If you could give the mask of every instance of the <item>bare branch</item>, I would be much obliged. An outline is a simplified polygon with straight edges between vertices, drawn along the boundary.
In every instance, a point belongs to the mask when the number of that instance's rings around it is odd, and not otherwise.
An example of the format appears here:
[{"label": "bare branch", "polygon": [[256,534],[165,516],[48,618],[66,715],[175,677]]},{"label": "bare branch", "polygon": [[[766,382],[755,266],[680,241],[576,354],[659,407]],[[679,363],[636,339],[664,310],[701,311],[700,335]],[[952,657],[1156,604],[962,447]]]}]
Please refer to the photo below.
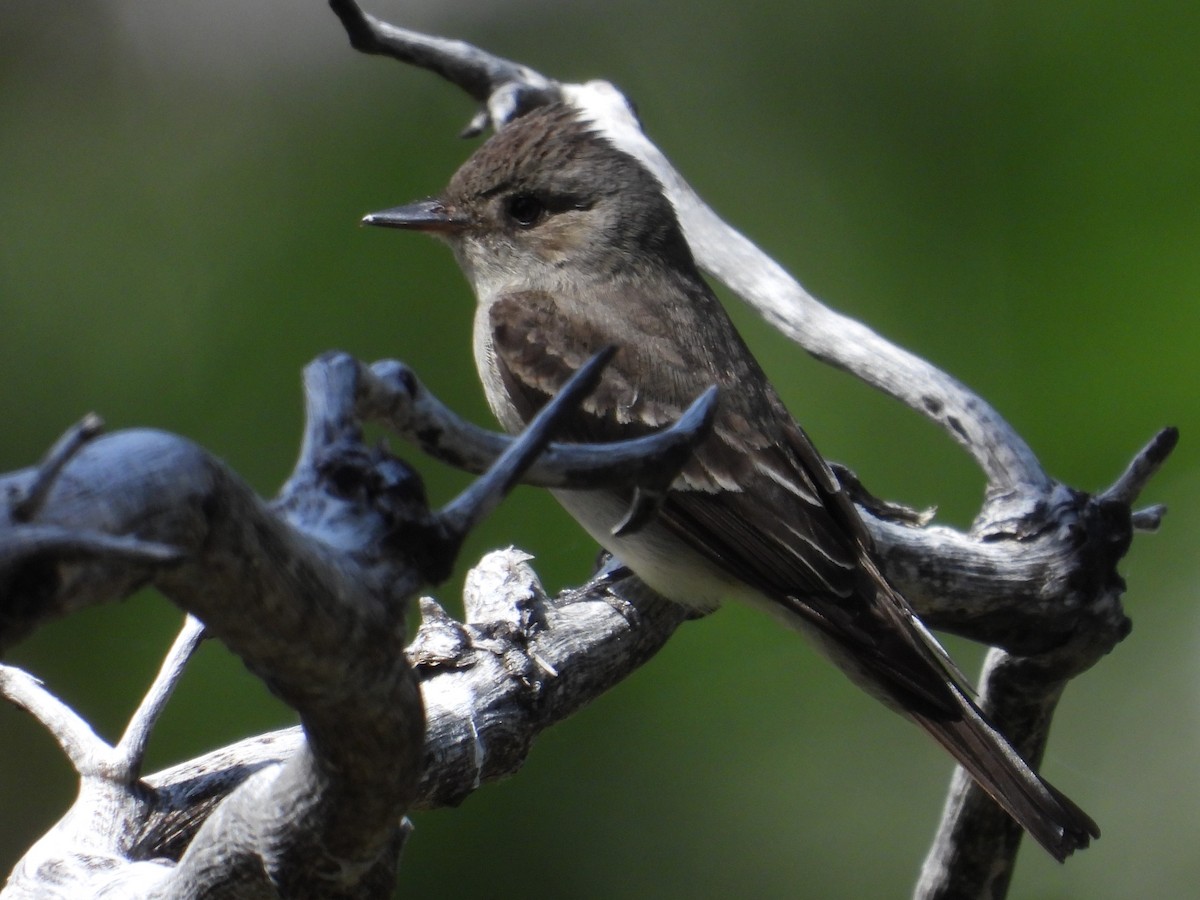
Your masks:
[{"label": "bare branch", "polygon": [[[956,769],[952,778],[941,822],[913,893],[914,900],[951,900],[955,898],[1002,898],[1007,894],[1022,836],[1021,829],[985,794],[961,768]],[[1067,678],[1049,670],[1038,661],[1014,657],[994,648],[985,659],[980,687],[980,703],[996,726],[1009,735],[1015,735],[1014,748],[1034,767],[1042,761],[1052,718]]]},{"label": "bare branch", "polygon": [[188,663],[204,638],[204,626],[198,619],[188,614],[157,675],[133,715],[123,735],[115,748],[115,756],[123,768],[122,777],[135,778],[139,776],[150,736]]},{"label": "bare branch", "polygon": [[50,449],[37,468],[37,475],[26,487],[24,496],[11,505],[11,515],[14,521],[28,522],[37,513],[62,469],[86,444],[103,431],[103,421],[92,413],[66,431]]},{"label": "bare branch", "polygon": [[431,71],[460,88],[484,106],[464,131],[462,136],[475,136],[488,127],[495,127],[560,97],[559,84],[527,67],[483,51],[467,43],[423,34],[389,24],[367,14],[352,0],[330,0],[330,6],[345,27],[352,46],[364,53],[384,55]]},{"label": "bare branch", "polygon": [[[650,488],[664,488],[697,442],[708,432],[715,409],[716,391],[712,389],[696,399],[676,424],[645,437],[600,446],[550,443],[522,477],[522,483],[543,487],[579,489],[619,483]],[[365,420],[379,422],[436,459],[469,472],[482,473],[510,447],[514,439],[464,421],[433,395],[407,366],[395,361],[382,361],[358,372],[359,410]]]},{"label": "bare branch", "polygon": [[[604,580],[548,599],[523,552],[508,549],[487,555],[468,575],[466,592],[467,622],[459,623],[432,600],[422,599],[422,625],[406,653],[419,676],[429,724],[424,753],[427,762],[414,808],[433,808],[456,805],[481,786],[517,772],[523,764],[536,736],[606,692],[652,657],[692,613],[649,592],[634,579]],[[294,729],[253,738],[148,777],[158,801],[139,838],[139,857],[175,857],[216,803],[251,773],[286,760],[296,752],[300,738]]]},{"label": "bare branch", "polygon": [[596,387],[602,370],[617,352],[615,347],[607,347],[582,366],[567,383],[561,392],[534,417],[519,438],[500,455],[484,475],[441,510],[439,519],[452,540],[459,544],[471,529],[490,513],[524,475],[549,444],[553,429],[571,409]]},{"label": "bare branch", "polygon": [[1120,478],[1109,488],[1100,495],[1099,500],[1132,506],[1148,483],[1166,461],[1177,444],[1179,436],[1178,429],[1171,427],[1162,430],[1136,455]]},{"label": "bare branch", "polygon": [[[57,867],[94,886],[98,877],[121,896],[177,896],[218,891],[254,896],[267,889],[289,896],[388,896],[403,835],[401,816],[415,801],[424,764],[425,715],[418,675],[402,651],[407,601],[428,578],[445,576],[464,535],[511,489],[546,446],[557,421],[589,391],[611,353],[598,355],[544,410],[528,432],[511,441],[481,480],[441,511],[429,511],[418,476],[397,458],[362,447],[358,387],[364,367],[343,355],[324,356],[305,371],[307,418],[300,460],[277,501],[267,505],[220,463],[184,440],[156,432],[122,432],[52,455],[52,478],[33,471],[0,478],[0,494],[20,503],[30,482],[39,485],[31,519],[0,526],[1,640],[11,640],[48,618],[122,596],[148,581],[199,619],[302,717],[304,740],[287,744],[288,754],[231,763],[232,769],[195,776],[188,785],[149,792],[137,778],[147,735],[200,635],[199,623],[187,626],[117,749],[106,746],[85,723],[18,672],[5,678],[11,695],[39,714],[64,744],[84,781],[79,802],[19,866],[10,887],[35,892],[44,886],[39,874]],[[527,703],[532,682],[523,682],[521,697],[498,674],[511,669],[527,642],[525,610],[471,634],[481,674],[503,704]],[[632,462],[623,470],[604,464],[619,483],[670,482],[711,419],[712,397],[698,403],[689,423],[667,442],[668,464],[633,459],[627,446],[617,453]],[[490,769],[511,771],[521,764],[502,739],[480,757]],[[114,862],[156,858],[169,849],[179,854],[176,867],[125,865],[113,876]],[[574,709],[612,682],[585,682],[569,694]],[[566,712],[548,703],[552,718],[519,723],[529,737]],[[109,544],[124,550],[135,532],[138,552],[115,557],[102,551]],[[498,663],[491,655],[502,633],[515,645]],[[498,725],[509,730],[520,721],[506,708]],[[428,652],[418,661],[422,670],[441,667]],[[74,530],[87,537],[85,554],[69,538]],[[460,722],[480,713],[470,708],[457,710]],[[452,779],[434,790],[462,792]],[[493,726],[471,725],[483,741]],[[596,477],[585,469],[565,479]],[[88,860],[107,860],[100,874]],[[479,458],[479,446],[461,452]],[[599,448],[582,448],[600,460]]]},{"label": "bare branch", "polygon": [[0,695],[28,712],[42,724],[60,746],[77,772],[91,771],[94,767],[94,760],[99,748],[107,748],[88,723],[45,688],[42,682],[18,668],[0,664]]}]

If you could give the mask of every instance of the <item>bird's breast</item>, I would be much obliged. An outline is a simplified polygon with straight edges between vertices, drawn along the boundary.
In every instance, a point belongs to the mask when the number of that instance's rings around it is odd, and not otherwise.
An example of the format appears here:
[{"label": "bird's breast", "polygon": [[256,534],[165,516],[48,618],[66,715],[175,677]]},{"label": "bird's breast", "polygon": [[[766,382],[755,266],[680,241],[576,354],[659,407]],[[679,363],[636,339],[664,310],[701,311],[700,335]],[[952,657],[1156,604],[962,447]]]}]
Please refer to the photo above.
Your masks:
[{"label": "bird's breast", "polygon": [[513,403],[506,388],[494,347],[490,311],[491,301],[481,298],[476,307],[473,332],[473,350],[476,366],[489,406],[504,430],[511,434],[519,433],[526,424]]}]

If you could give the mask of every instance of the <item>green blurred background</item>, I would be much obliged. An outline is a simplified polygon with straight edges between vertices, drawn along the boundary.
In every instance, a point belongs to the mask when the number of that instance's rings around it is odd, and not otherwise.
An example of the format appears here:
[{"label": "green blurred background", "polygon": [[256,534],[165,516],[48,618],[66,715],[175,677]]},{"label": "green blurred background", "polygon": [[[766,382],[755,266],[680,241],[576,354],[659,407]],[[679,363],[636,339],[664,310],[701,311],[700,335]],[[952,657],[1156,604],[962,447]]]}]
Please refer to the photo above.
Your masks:
[{"label": "green blurred background", "polygon": [[[1104,839],[1061,868],[1031,846],[1024,851],[1011,895],[1022,898],[1186,897],[1200,884],[1198,754],[1200,743],[1196,537],[1200,524],[1195,345],[1200,316],[1200,5],[1180,3],[817,3],[619,2],[376,3],[369,9],[402,25],[467,39],[563,79],[611,78],[636,101],[650,134],[705,197],[822,297],[968,382],[1007,415],[1058,478],[1085,490],[1106,486],[1159,426],[1181,425],[1184,442],[1145,500],[1172,505],[1161,535],[1139,537],[1124,567],[1134,635],[1066,693],[1044,769],[1102,824]],[[436,191],[473,146],[454,138],[473,108],[434,76],[353,52],[323,2],[2,1],[0,21],[0,471],[30,464],[69,422],[95,409],[115,428],[152,425],[195,438],[269,494],[287,473],[298,443],[301,365],[326,348],[406,360],[437,393],[473,420],[490,423],[469,359],[470,295],[446,250],[421,237],[356,228],[359,215]],[[642,672],[540,740],[519,776],[476,793],[461,809],[422,814],[404,862],[402,893],[484,897],[906,897],[937,819],[950,764],[928,741],[853,689],[792,635],[745,611],[730,609],[683,630]],[[854,466],[874,490],[965,524],[979,504],[982,479],[962,453],[916,415],[813,362],[738,307],[746,336],[826,455]],[[48,627],[11,654],[114,739],[174,632],[180,615],[149,594]],[[210,645],[199,655],[154,739],[153,768],[293,720],[224,651]],[[24,714],[0,708],[0,869],[4,870],[69,804],[75,784],[59,750]],[[463,563],[508,542],[531,549],[550,588],[582,579],[594,549],[543,494],[523,488],[473,541]],[[426,474],[433,497],[447,500],[466,480],[402,447]],[[955,641],[969,669],[980,651]],[[453,608],[457,584],[438,591]]]}]

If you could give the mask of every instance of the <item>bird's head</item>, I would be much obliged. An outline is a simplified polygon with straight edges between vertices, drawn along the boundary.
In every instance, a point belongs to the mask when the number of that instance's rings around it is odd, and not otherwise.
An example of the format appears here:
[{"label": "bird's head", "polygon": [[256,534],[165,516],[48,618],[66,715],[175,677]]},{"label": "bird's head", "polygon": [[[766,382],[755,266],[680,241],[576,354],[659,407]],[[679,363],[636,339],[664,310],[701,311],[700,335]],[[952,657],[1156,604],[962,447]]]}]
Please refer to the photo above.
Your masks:
[{"label": "bird's head", "polygon": [[578,285],[581,279],[618,277],[643,267],[691,259],[674,212],[655,176],[633,157],[618,149],[566,104],[554,104],[520,117],[480,147],[460,168],[440,196],[366,216],[366,224],[424,231],[447,240],[480,298],[510,290],[554,290],[565,278]]}]

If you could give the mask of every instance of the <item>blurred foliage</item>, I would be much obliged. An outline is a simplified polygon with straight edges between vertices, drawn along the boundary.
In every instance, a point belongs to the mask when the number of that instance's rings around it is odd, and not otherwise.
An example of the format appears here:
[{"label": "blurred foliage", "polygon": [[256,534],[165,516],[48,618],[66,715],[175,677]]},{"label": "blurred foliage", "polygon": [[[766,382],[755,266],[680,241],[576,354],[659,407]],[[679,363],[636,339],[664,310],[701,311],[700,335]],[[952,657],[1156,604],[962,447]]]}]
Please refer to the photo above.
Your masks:
[{"label": "blurred foliage", "polygon": [[[1172,504],[1163,534],[1139,538],[1125,567],[1134,636],[1067,692],[1044,769],[1103,825],[1104,839],[1061,868],[1032,847],[1024,853],[1012,896],[1070,898],[1183,897],[1200,881],[1194,838],[1200,794],[1194,772],[1199,733],[1195,537],[1200,520],[1195,343],[1200,316],[1200,6],[1092,0],[1056,3],[671,2],[418,4],[379,0],[371,10],[409,27],[465,38],[563,79],[611,78],[636,100],[648,130],[701,193],[823,298],[961,377],[1012,419],[1056,476],[1084,490],[1105,486],[1159,426],[1181,425],[1184,442],[1146,500]],[[212,449],[266,494],[286,476],[300,429],[299,367],[325,348],[406,360],[450,404],[479,422],[489,422],[469,359],[470,295],[446,250],[418,237],[356,228],[360,214],[436,191],[471,148],[454,137],[472,111],[459,94],[430,75],[353,53],[323,2],[5,1],[0,18],[0,469],[29,465],[67,424],[94,408],[115,428],[145,425],[177,431]],[[799,640],[745,611],[731,609],[686,628],[641,674],[541,740],[524,772],[453,809],[420,815],[404,864],[405,893],[491,897],[895,897],[907,895],[939,811],[949,764],[930,744],[830,672]],[[950,441],[905,409],[814,363],[739,307],[735,317],[826,455],[851,465],[879,494],[940,509],[944,520],[964,525],[978,506],[982,479]],[[180,618],[158,597],[149,595],[48,627],[11,654],[115,739]],[[208,646],[189,673],[154,742],[155,767],[292,719],[223,650]],[[68,804],[75,786],[57,748],[23,714],[0,709],[0,868],[7,868]],[[523,488],[471,543],[463,567],[488,547],[514,542],[533,551],[550,587],[580,579],[594,549],[543,494]],[[433,497],[448,498],[467,481],[403,447],[426,474]]]}]

